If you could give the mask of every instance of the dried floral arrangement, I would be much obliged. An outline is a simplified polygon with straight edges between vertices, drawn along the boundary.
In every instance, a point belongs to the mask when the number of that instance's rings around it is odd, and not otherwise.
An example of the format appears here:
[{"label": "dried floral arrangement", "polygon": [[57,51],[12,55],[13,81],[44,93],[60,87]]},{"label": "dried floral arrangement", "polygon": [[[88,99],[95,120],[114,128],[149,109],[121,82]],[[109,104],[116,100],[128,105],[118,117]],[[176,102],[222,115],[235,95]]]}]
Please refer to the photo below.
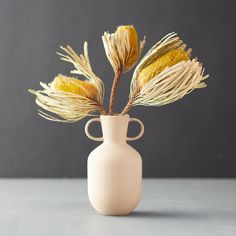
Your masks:
[{"label": "dried floral arrangement", "polygon": [[43,89],[35,91],[30,89],[29,91],[36,96],[36,104],[45,111],[39,110],[39,115],[49,120],[61,122],[76,122],[87,116],[90,116],[97,112],[104,115],[114,115],[114,106],[115,94],[122,74],[128,72],[139,61],[136,67],[131,80],[129,99],[121,114],[122,115],[126,114],[134,106],[160,106],[175,102],[191,92],[195,89],[206,87],[205,81],[209,76],[204,74],[204,69],[202,64],[195,58],[191,59],[191,48],[187,49],[186,44],[180,39],[176,33],[171,33],[166,35],[149,50],[139,62],[145,42],[145,38],[139,42],[136,30],[131,24],[126,26],[119,26],[114,33],[105,32],[102,39],[106,55],[114,71],[114,78],[110,96],[109,111],[107,112],[103,106],[104,94],[104,83],[92,70],[88,53],[88,45],[86,41],[84,44],[84,53],[79,55],[69,46],[61,47],[63,53],[57,53],[63,61],[71,63],[74,67],[70,74],[79,75],[83,75],[85,79],[81,79],[76,76],[70,77],[59,74],[51,83],[47,84],[39,82]]}]

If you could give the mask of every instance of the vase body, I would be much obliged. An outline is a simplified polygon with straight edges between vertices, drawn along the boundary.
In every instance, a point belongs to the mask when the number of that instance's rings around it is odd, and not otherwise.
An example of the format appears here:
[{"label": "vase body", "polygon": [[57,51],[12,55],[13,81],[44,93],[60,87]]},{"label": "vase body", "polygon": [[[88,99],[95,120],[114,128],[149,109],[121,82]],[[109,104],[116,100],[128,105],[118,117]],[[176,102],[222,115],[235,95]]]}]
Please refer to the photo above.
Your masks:
[{"label": "vase body", "polygon": [[[97,211],[102,214],[109,215],[126,215],[132,212],[137,205],[139,201],[141,194],[142,170],[142,160],[140,154],[125,141],[130,140],[134,140],[140,137],[143,132],[143,125],[138,119],[131,118],[127,115],[122,116],[102,116],[99,118],[92,119],[92,121],[100,121],[102,127],[103,137],[99,138],[92,138],[98,141],[104,141],[97,148],[92,151],[88,158],[87,168],[88,182],[88,194],[90,202],[95,209]],[[141,132],[137,137],[131,138],[127,138],[127,132],[129,121],[138,121],[141,126]],[[91,136],[88,131],[89,123],[86,128],[87,135],[91,138]]]}]

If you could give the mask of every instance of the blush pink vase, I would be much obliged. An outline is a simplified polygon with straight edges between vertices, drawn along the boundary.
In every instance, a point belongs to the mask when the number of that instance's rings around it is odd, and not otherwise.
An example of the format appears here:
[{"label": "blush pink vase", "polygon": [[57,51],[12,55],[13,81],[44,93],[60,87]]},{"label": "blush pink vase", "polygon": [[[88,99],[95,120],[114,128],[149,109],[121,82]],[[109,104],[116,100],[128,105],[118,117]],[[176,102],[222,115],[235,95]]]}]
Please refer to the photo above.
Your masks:
[{"label": "blush pink vase", "polygon": [[[126,215],[132,212],[139,202],[141,193],[142,171],[142,160],[140,154],[125,141],[133,141],[138,139],[144,134],[144,127],[142,122],[135,118],[130,118],[129,115],[117,115],[113,116],[105,115],[101,115],[100,118],[94,118],[88,121],[85,127],[86,136],[95,141],[103,141],[100,145],[91,152],[88,158],[87,168],[88,182],[88,194],[90,202],[97,212],[106,215]],[[89,132],[89,125],[93,122],[101,122],[103,137],[94,137]],[[127,137],[128,126],[130,122],[136,122],[141,126],[140,133],[134,137]]]}]

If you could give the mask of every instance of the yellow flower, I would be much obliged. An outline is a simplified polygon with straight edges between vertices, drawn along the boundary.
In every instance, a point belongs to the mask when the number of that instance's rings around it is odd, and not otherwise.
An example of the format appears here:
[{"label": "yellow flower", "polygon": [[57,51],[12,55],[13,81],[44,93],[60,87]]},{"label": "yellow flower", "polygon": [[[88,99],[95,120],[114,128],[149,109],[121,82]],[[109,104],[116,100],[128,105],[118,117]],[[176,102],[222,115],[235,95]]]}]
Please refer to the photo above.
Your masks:
[{"label": "yellow flower", "polygon": [[140,55],[145,43],[145,39],[142,40],[139,45],[138,39],[138,35],[134,26],[130,25],[125,25],[127,26],[121,26],[117,27],[117,29],[115,33],[110,34],[106,31],[102,37],[105,50],[107,57],[115,72],[119,70],[121,70],[125,72],[131,69],[137,61]]},{"label": "yellow flower", "polygon": [[58,75],[53,81],[51,84],[51,88],[57,91],[62,91],[79,95],[83,97],[88,97],[86,98],[94,99],[96,98],[97,90],[95,86],[91,83],[90,82],[82,81],[78,79],[71,77],[64,76],[62,75]]},{"label": "yellow flower", "polygon": [[186,52],[182,49],[176,49],[166,53],[159,58],[158,58],[151,64],[141,70],[137,77],[139,85],[142,87],[143,86],[148,82],[155,77],[165,69],[168,67],[174,66],[176,64],[182,61],[186,61],[190,59],[188,53]]},{"label": "yellow flower", "polygon": [[122,112],[122,114],[126,114],[132,106],[142,105],[143,106],[162,106],[177,101],[196,89],[207,87],[205,81],[210,75],[204,75],[204,69],[202,64],[196,59],[198,58],[191,59],[191,48],[186,50],[186,45],[175,32],[165,35],[161,40],[151,47],[144,57],[143,57],[135,68],[131,82],[129,100]]},{"label": "yellow flower", "polygon": [[37,90],[29,89],[29,92],[35,95],[36,99],[36,103],[40,108],[39,115],[49,120],[69,123],[78,121],[94,112],[98,111],[102,114],[107,114],[103,106],[104,88],[103,82],[100,79],[93,71],[90,63],[88,51],[88,45],[86,41],[84,44],[84,53],[79,55],[69,46],[61,47],[65,54],[59,53],[61,60],[71,63],[74,67],[74,69],[71,73],[86,76],[85,82],[74,77],[68,77],[60,74],[56,76],[52,82],[48,84],[41,82],[40,83],[43,89]]},{"label": "yellow flower", "polygon": [[117,29],[115,33],[117,36],[118,37],[123,37],[126,33],[128,36],[130,47],[130,53],[128,54],[127,55],[125,63],[125,69],[130,68],[135,64],[139,56],[139,48],[138,37],[136,29],[132,25],[129,25],[125,26],[121,26],[117,27]]}]

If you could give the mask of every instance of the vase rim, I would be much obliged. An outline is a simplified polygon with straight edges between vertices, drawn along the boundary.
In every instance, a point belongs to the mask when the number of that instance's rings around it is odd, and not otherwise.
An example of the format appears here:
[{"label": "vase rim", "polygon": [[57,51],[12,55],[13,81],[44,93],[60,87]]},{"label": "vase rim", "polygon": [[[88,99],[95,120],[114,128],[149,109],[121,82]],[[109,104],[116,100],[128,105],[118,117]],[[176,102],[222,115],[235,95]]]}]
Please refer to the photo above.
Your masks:
[{"label": "vase rim", "polygon": [[129,114],[122,115],[118,113],[116,113],[112,115],[106,114],[108,115],[100,115],[101,118],[105,117],[114,118],[127,117],[129,117]]}]

